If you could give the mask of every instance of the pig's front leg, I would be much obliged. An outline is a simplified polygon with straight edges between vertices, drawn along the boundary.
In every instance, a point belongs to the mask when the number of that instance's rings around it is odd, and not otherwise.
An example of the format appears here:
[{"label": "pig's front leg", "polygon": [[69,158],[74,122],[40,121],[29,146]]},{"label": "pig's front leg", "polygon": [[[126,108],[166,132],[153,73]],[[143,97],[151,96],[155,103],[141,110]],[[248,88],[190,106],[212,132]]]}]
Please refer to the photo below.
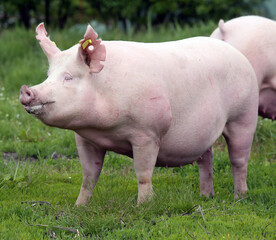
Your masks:
[{"label": "pig's front leg", "polygon": [[86,140],[80,136],[76,133],[75,135],[78,152],[79,155],[83,173],[83,180],[80,192],[77,200],[76,203],[77,206],[83,204],[87,204],[89,200],[93,193],[95,184],[97,182],[102,169],[105,153],[105,151],[103,151],[97,148],[92,145]]},{"label": "pig's front leg", "polygon": [[156,162],[159,150],[159,146],[157,142],[151,139],[148,140],[143,140],[142,143],[136,144],[135,143],[132,147],[133,151],[134,165],[136,175],[138,183],[138,198],[137,203],[139,204],[143,202],[152,197],[152,176],[153,172]]},{"label": "pig's front leg", "polygon": [[213,159],[213,151],[211,146],[197,161],[198,167],[199,167],[200,185],[200,193],[201,195],[205,195],[208,199],[209,195],[214,196],[213,181],[212,179],[213,175],[212,163]]}]

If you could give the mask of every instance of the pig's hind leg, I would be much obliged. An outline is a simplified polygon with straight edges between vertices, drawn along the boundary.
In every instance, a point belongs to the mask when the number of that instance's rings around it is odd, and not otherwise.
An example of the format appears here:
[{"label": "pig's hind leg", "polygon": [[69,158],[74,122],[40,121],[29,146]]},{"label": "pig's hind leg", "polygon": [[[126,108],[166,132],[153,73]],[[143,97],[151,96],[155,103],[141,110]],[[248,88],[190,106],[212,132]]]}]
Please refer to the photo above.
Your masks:
[{"label": "pig's hind leg", "polygon": [[209,195],[214,196],[213,182],[213,171],[212,167],[213,155],[213,151],[211,146],[197,161],[198,167],[199,168],[200,184],[200,195],[205,195],[208,199]]},{"label": "pig's hind leg", "polygon": [[228,150],[230,161],[232,166],[232,170],[234,182],[234,190],[235,198],[241,197],[245,193],[247,192],[247,185],[246,181],[247,173],[247,167],[251,149],[254,133],[256,128],[257,120],[257,115],[256,111],[251,111],[252,114],[249,112],[243,114],[243,115],[232,121],[227,123],[224,129],[223,134],[226,140],[228,146]]},{"label": "pig's hind leg", "polygon": [[81,189],[77,200],[76,203],[77,206],[83,204],[87,204],[93,193],[95,184],[97,182],[102,169],[105,153],[106,152],[96,148],[88,142],[83,138],[77,134],[75,134],[76,142],[82,168],[83,175],[83,179]]}]

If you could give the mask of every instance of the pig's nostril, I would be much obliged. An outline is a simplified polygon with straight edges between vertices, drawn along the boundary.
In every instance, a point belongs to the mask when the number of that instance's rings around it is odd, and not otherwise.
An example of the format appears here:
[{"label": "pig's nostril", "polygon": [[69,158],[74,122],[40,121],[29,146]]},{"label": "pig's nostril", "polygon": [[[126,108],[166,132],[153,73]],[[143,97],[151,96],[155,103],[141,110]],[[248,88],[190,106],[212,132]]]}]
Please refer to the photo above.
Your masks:
[{"label": "pig's nostril", "polygon": [[34,99],[34,95],[31,89],[29,88],[25,85],[23,85],[20,90],[20,100],[23,105],[29,105],[32,101]]}]

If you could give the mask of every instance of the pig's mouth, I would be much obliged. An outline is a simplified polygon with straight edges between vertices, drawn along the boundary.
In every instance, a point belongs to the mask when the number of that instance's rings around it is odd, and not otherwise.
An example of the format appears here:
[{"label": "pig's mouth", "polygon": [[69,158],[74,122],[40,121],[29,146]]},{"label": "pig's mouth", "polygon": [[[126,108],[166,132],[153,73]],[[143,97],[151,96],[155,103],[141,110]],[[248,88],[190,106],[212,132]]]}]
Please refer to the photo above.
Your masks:
[{"label": "pig's mouth", "polygon": [[35,105],[24,105],[24,109],[30,114],[38,115],[44,112],[43,111],[43,110],[45,106],[50,104],[54,103],[54,101],[50,101],[48,102],[42,103]]}]

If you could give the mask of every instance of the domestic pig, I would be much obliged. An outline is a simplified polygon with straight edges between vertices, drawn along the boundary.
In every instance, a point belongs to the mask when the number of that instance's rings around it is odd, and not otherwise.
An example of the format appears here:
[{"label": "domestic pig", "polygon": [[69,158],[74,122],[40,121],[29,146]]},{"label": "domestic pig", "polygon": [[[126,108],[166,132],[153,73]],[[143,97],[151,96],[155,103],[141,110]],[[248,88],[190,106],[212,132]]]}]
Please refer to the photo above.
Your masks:
[{"label": "domestic pig", "polygon": [[253,69],[247,59],[236,49],[221,41],[205,37],[199,37],[183,40],[160,43],[144,43],[121,41],[101,41],[93,28],[89,25],[82,40],[68,50],[62,51],[48,38],[44,25],[40,24],[36,30],[37,38],[49,61],[48,78],[42,83],[32,87],[22,85],[20,92],[20,100],[26,110],[47,125],[73,130],[83,172],[83,181],[76,205],[88,203],[100,174],[107,150],[132,157],[138,184],[138,204],[152,197],[152,175],[155,166],[178,167],[198,161],[200,176],[200,193],[208,196],[214,193],[212,181],[212,152],[209,148],[222,133],[227,141],[234,181],[234,190],[236,198],[247,191],[246,177],[248,160],[257,120],[258,92],[257,80]]},{"label": "domestic pig", "polygon": [[259,87],[259,109],[258,111],[259,115],[265,118],[272,119],[272,121],[276,119],[276,59],[275,55],[276,49],[276,22],[267,18],[256,16],[242,16],[244,17],[239,17],[226,22],[226,23],[222,20],[219,21],[219,26],[211,35],[212,38],[216,38],[224,41],[235,47],[245,55],[252,65],[256,73]]}]

